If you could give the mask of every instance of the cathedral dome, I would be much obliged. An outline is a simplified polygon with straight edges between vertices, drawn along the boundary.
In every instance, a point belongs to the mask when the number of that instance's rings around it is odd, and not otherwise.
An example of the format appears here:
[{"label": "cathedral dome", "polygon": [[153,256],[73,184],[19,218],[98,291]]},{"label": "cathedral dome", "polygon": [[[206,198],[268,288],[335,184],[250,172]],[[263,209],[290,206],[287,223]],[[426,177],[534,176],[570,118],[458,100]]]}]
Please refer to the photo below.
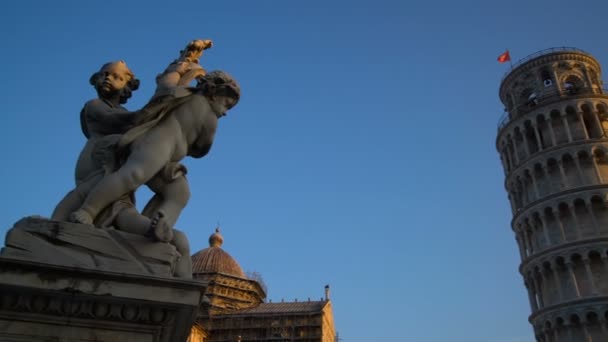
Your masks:
[{"label": "cathedral dome", "polygon": [[221,273],[244,278],[246,277],[240,266],[232,256],[231,256],[221,248],[223,242],[223,238],[219,232],[219,228],[217,228],[214,234],[210,235],[209,242],[210,247],[204,249],[196,253],[192,257],[192,271],[193,275],[204,273]]}]

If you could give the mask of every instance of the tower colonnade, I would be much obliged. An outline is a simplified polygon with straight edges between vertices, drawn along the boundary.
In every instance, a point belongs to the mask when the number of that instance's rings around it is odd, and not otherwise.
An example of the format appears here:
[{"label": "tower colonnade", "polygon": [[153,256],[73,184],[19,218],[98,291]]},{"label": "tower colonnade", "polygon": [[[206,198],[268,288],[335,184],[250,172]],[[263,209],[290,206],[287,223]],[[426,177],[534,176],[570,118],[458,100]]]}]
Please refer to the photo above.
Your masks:
[{"label": "tower colonnade", "polygon": [[525,120],[507,122],[510,116],[505,116],[504,126],[499,126],[500,138],[497,142],[497,147],[506,172],[510,172],[534,154],[544,150],[564,144],[593,139],[600,139],[606,136],[608,128],[608,122],[602,119],[608,112],[608,107],[602,94],[591,94],[590,97],[584,97],[580,92],[574,95],[567,95],[571,98],[563,103],[554,103],[550,104],[540,112],[534,111],[533,115],[525,115]]},{"label": "tower colonnade", "polygon": [[511,224],[521,259],[520,271],[527,289],[532,313],[529,319],[534,328],[536,340],[544,342],[573,341],[595,342],[608,340],[608,91],[604,91],[601,79],[601,66],[589,53],[573,48],[560,48],[541,51],[519,62],[506,74],[501,83],[499,95],[505,107],[505,115],[499,124],[496,145],[505,174],[505,186],[513,216]]}]

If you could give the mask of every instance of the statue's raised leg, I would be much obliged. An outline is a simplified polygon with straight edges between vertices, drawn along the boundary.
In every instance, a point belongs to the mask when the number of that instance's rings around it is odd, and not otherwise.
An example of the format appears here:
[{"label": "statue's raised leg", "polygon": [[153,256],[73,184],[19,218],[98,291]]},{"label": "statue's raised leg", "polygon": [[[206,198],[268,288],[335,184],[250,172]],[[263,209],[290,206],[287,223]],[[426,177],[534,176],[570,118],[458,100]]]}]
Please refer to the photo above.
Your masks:
[{"label": "statue's raised leg", "polygon": [[151,218],[141,215],[134,207],[123,209],[117,214],[113,224],[120,230],[136,234],[148,236],[150,238],[156,241],[165,242],[170,242],[173,238],[173,227],[168,225],[161,212],[155,217]]},{"label": "statue's raised leg", "polygon": [[65,196],[54,209],[51,218],[56,221],[68,221],[71,214],[81,206],[89,192],[102,177],[102,174],[99,174],[78,185]]},{"label": "statue's raised leg", "polygon": [[114,224],[120,230],[136,234],[147,235],[153,234],[150,238],[164,242],[168,242],[173,245],[181,255],[175,267],[174,276],[188,279],[192,277],[191,270],[191,264],[189,243],[184,233],[165,224],[171,236],[164,236],[166,241],[162,241],[155,235],[162,232],[154,232],[154,220],[139,214],[135,208],[125,208],[117,215]]},{"label": "statue's raised leg", "polygon": [[144,215],[151,218],[157,216],[161,211],[167,224],[172,227],[175,226],[176,222],[182,211],[188,203],[190,196],[190,191],[188,182],[183,174],[174,179],[169,181],[159,173],[155,177],[146,184],[155,194],[152,198],[146,205],[142,213]]},{"label": "statue's raised leg", "polygon": [[132,145],[130,153],[125,163],[116,171],[103,177],[90,192],[81,207],[71,215],[70,219],[74,222],[86,224],[91,224],[97,215],[107,206],[129,192],[135,191],[138,187],[147,182],[169,162],[174,152],[175,140],[175,131],[172,126],[171,120],[165,120],[162,124],[156,127],[143,137]]}]

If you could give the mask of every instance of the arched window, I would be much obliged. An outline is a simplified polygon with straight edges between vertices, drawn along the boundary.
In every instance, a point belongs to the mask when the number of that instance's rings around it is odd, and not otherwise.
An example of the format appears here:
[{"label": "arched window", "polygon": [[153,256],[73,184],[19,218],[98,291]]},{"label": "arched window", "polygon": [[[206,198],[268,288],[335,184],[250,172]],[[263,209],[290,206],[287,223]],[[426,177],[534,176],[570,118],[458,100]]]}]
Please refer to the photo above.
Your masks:
[{"label": "arched window", "polygon": [[582,79],[575,75],[570,75],[564,79],[564,89],[568,94],[573,95],[579,92],[584,86]]},{"label": "arched window", "polygon": [[528,106],[533,106],[537,104],[538,103],[536,94],[532,88],[526,88],[521,92],[520,96],[519,103],[524,104]]},{"label": "arched window", "polygon": [[608,112],[606,104],[602,103],[598,103],[596,106],[596,107],[598,114],[602,115],[607,113]]},{"label": "arched window", "polygon": [[541,72],[541,78],[543,82],[544,87],[549,87],[553,85],[553,83],[549,70],[545,69],[544,68]]}]

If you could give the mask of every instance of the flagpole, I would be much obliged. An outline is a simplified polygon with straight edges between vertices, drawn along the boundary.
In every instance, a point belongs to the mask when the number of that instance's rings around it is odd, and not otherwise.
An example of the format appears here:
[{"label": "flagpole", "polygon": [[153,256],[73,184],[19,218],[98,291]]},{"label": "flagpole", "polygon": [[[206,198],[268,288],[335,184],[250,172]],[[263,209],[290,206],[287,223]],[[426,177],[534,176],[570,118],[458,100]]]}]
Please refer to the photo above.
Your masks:
[{"label": "flagpole", "polygon": [[[511,70],[513,70],[513,66],[511,58],[509,58],[510,67]],[[509,57],[510,57],[510,54],[509,49],[506,49],[507,53],[509,53]]]}]

